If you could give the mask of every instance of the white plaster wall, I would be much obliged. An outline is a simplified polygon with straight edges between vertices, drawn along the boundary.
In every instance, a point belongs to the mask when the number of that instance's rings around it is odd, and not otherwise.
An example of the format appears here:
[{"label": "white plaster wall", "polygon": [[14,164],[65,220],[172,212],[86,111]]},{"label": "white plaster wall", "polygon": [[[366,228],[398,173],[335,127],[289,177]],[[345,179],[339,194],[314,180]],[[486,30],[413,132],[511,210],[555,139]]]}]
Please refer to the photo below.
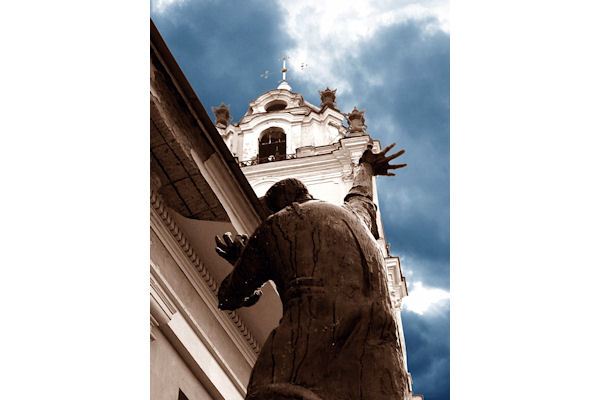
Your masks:
[{"label": "white plaster wall", "polygon": [[177,400],[180,388],[186,396],[191,400],[211,400],[213,399],[208,392],[188,367],[180,356],[160,330],[156,329],[152,331],[156,335],[156,339],[151,342],[150,347],[150,400]]},{"label": "white plaster wall", "polygon": [[257,156],[258,152],[258,137],[260,132],[256,131],[250,132],[242,132],[242,136],[241,139],[242,143],[241,156],[241,161],[245,161],[250,160]]},{"label": "white plaster wall", "polygon": [[340,179],[332,180],[325,182],[306,181],[308,180],[304,177],[295,175],[275,179],[262,179],[254,182],[250,182],[258,197],[264,196],[267,190],[275,183],[282,179],[291,178],[296,178],[303,182],[306,186],[310,194],[312,194],[316,199],[323,200],[339,205],[343,205],[343,198],[347,192],[344,182]]},{"label": "white plaster wall", "polygon": [[317,182],[308,184],[307,187],[309,191],[316,199],[323,200],[334,204],[341,205],[343,204],[343,197],[345,196],[343,183],[340,179],[323,182]]},{"label": "white plaster wall", "polygon": [[301,123],[297,122],[292,124],[290,128],[289,135],[287,138],[287,144],[286,146],[287,150],[287,154],[293,154],[296,152],[296,148],[303,146],[304,140],[305,140],[302,135],[302,127]]},{"label": "white plaster wall", "polygon": [[261,197],[265,195],[267,191],[273,184],[277,182],[275,179],[263,179],[259,180],[254,182],[255,183],[250,182],[254,190],[258,197]]}]

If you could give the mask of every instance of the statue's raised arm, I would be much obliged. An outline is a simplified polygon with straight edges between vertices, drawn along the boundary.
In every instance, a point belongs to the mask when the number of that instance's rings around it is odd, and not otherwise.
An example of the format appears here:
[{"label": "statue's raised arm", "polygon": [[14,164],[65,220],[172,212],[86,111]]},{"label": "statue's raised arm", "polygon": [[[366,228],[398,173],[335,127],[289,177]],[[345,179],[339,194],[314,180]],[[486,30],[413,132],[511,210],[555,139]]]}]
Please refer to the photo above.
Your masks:
[{"label": "statue's raised arm", "polygon": [[398,164],[390,164],[390,162],[402,155],[406,151],[402,150],[388,156],[385,154],[395,146],[394,143],[384,148],[380,153],[373,153],[371,144],[364,152],[359,161],[358,169],[355,176],[352,187],[344,199],[347,206],[357,213],[368,227],[375,238],[379,237],[376,221],[376,207],[373,201],[373,176],[381,175],[386,176],[394,176],[393,170],[406,167],[406,163]]}]

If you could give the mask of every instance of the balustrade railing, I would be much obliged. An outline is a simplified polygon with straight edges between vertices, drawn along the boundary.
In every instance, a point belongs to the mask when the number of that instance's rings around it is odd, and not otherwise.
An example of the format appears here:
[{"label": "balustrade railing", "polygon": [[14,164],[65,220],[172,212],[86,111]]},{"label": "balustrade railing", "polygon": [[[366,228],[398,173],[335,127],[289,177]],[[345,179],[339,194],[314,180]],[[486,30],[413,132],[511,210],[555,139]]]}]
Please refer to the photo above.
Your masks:
[{"label": "balustrade railing", "polygon": [[281,161],[285,160],[296,159],[296,154],[288,154],[286,155],[272,155],[265,157],[256,157],[250,160],[242,161],[238,161],[239,167],[244,167],[261,164],[272,162]]}]

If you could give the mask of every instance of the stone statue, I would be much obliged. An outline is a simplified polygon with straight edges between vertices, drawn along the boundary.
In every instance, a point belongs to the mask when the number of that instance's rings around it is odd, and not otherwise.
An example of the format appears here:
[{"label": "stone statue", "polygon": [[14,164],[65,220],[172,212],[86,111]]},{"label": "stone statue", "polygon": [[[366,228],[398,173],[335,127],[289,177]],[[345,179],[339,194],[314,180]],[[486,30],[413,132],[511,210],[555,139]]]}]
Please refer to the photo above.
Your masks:
[{"label": "stone statue", "polygon": [[218,294],[220,309],[231,310],[255,304],[261,295],[260,288],[267,280],[273,280],[283,303],[283,316],[277,328],[273,330],[264,345],[252,372],[246,400],[343,400],[366,399],[379,400],[404,399],[407,392],[407,375],[404,369],[395,320],[388,292],[383,255],[377,243],[376,207],[372,200],[372,177],[376,175],[394,175],[390,170],[400,168],[407,164],[390,165],[390,161],[403,154],[404,149],[390,156],[384,155],[395,145],[391,144],[379,153],[373,153],[370,146],[361,157],[353,186],[345,198],[345,205],[339,206],[313,199],[304,185],[296,179],[286,179],[273,185],[266,194],[265,201],[272,214],[258,227],[251,237],[224,235],[222,239],[217,236],[217,252],[234,265],[234,269],[221,283]]}]

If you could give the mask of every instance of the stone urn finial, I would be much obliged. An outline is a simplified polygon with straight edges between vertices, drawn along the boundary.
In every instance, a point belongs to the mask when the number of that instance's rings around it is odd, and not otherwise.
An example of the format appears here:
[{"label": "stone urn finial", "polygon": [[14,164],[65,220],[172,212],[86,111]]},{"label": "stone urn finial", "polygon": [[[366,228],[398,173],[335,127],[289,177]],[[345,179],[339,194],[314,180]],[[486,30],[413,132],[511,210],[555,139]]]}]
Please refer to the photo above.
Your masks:
[{"label": "stone urn finial", "polygon": [[212,111],[216,117],[215,125],[220,125],[223,127],[229,126],[230,116],[229,106],[224,104],[225,103],[221,103],[220,105],[216,107],[212,107]]},{"label": "stone urn finial", "polygon": [[357,132],[363,133],[365,129],[365,124],[364,111],[359,111],[355,106],[351,113],[347,115],[350,125],[350,133],[359,133]]},{"label": "stone urn finial", "polygon": [[321,106],[323,109],[326,105],[327,106],[334,109],[336,108],[335,99],[336,101],[336,92],[337,88],[332,90],[327,87],[324,91],[319,91],[321,102]]}]

